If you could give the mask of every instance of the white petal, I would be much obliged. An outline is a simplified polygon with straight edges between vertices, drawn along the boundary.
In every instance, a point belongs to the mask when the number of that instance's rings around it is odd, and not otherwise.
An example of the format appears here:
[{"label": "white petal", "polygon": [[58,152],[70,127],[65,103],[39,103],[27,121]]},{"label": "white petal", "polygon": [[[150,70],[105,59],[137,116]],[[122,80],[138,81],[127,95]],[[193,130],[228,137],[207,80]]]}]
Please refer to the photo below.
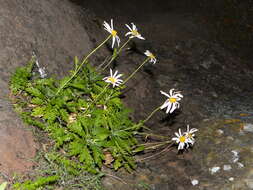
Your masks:
[{"label": "white petal", "polygon": [[172,104],[172,109],[171,107],[170,113],[174,113],[172,112],[176,109],[176,105],[174,104]]},{"label": "white petal", "polygon": [[114,47],[115,39],[115,37],[112,37],[112,49]]},{"label": "white petal", "polygon": [[170,102],[166,100],[162,106],[161,105],[160,109],[164,109],[166,107],[170,104]]},{"label": "white petal", "polygon": [[[125,24],[127,28],[131,31],[132,31],[131,27],[129,25]],[[130,33],[131,33],[131,32],[130,31]]]},{"label": "white petal", "polygon": [[108,23],[104,21],[103,27],[104,25],[105,28],[104,29],[110,33],[111,33],[112,30]]},{"label": "white petal", "polygon": [[133,24],[135,23],[130,23],[132,24],[132,28],[133,30],[137,30],[136,25]]},{"label": "white petal", "polygon": [[182,143],[180,142],[178,146],[178,150],[183,149],[184,149],[184,143]]},{"label": "white petal", "polygon": [[189,127],[189,125],[187,125],[187,132],[190,132]]},{"label": "white petal", "polygon": [[113,76],[113,78],[115,78],[118,72],[118,70],[116,70]]},{"label": "white petal", "polygon": [[118,47],[120,43],[120,39],[117,35],[116,38],[118,45]]},{"label": "white petal", "polygon": [[184,97],[180,94],[174,94],[173,96],[178,99],[180,100],[182,100],[180,99]]},{"label": "white petal", "polygon": [[199,130],[195,128],[191,128],[193,129],[189,129],[191,130],[188,132],[193,133]]},{"label": "white petal", "polygon": [[182,135],[177,132],[175,132],[175,134],[178,138]]},{"label": "white petal", "polygon": [[143,53],[147,56],[149,56],[151,54],[149,50],[147,50]]},{"label": "white petal", "polygon": [[164,91],[160,91],[160,93],[170,98],[170,96],[166,93]]},{"label": "white petal", "polygon": [[140,35],[136,36],[140,39],[145,40],[145,38],[144,38]]},{"label": "white petal", "polygon": [[173,105],[172,103],[171,105],[170,101],[167,107],[166,114],[170,112],[171,113],[170,111]]},{"label": "white petal", "polygon": [[115,79],[118,79],[122,76],[124,75],[122,74],[120,74],[116,76]]},{"label": "white petal", "polygon": [[173,93],[174,89],[170,89],[169,93],[171,97],[172,95],[173,97]]},{"label": "white petal", "polygon": [[124,35],[127,36],[132,34],[132,32],[128,32]]},{"label": "white petal", "polygon": [[113,76],[113,72],[111,68],[110,69],[110,76],[112,77]]},{"label": "white petal", "polygon": [[111,19],[111,28],[113,31],[113,19]]}]

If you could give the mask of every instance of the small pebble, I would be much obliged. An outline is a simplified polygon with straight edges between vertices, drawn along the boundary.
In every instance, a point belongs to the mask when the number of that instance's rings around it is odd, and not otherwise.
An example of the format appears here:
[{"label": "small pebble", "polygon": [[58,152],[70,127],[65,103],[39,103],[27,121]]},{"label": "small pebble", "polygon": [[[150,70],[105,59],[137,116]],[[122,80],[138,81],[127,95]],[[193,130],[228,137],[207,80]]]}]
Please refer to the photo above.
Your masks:
[{"label": "small pebble", "polygon": [[239,153],[235,150],[230,151],[232,152],[235,157],[238,157],[239,155]]},{"label": "small pebble", "polygon": [[199,181],[195,179],[191,181],[192,185],[194,186],[199,184]]},{"label": "small pebble", "polygon": [[236,163],[239,159],[239,153],[235,150],[230,151],[233,153],[232,160],[233,163]]},{"label": "small pebble", "polygon": [[228,136],[227,139],[231,141],[235,140],[234,139],[232,136]]},{"label": "small pebble", "polygon": [[249,132],[253,132],[253,124],[247,123],[243,126],[243,130]]},{"label": "small pebble", "polygon": [[220,135],[224,134],[224,131],[220,129],[219,130],[218,128],[217,133]]},{"label": "small pebble", "polygon": [[228,171],[232,169],[231,165],[224,165],[223,168],[224,171]]},{"label": "small pebble", "polygon": [[244,164],[243,164],[239,162],[237,163],[239,168],[243,168],[244,166]]},{"label": "small pebble", "polygon": [[220,169],[220,167],[212,167],[214,168],[209,168],[209,170],[211,173],[212,174],[213,174],[219,171]]}]

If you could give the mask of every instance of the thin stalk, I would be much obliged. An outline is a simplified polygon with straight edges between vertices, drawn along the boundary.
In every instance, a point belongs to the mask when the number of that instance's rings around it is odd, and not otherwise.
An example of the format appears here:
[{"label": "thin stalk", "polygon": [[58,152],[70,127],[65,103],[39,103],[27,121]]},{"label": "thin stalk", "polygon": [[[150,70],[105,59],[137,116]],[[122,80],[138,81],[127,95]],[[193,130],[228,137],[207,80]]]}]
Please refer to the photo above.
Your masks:
[{"label": "thin stalk", "polygon": [[167,144],[165,142],[170,142],[168,141],[166,141],[164,142],[159,142],[147,143],[140,144],[136,145],[137,147],[142,146],[147,146],[154,145],[163,144]]},{"label": "thin stalk", "polygon": [[104,93],[110,84],[108,83],[100,93],[94,100],[94,103],[96,103],[96,102],[100,96]]},{"label": "thin stalk", "polygon": [[111,177],[121,182],[126,185],[129,183],[126,182],[121,178],[117,176],[112,175],[107,173],[103,173],[106,175],[105,176]]},{"label": "thin stalk", "polygon": [[121,52],[124,47],[130,42],[131,38],[129,38],[120,48],[114,57],[112,54],[111,60],[105,65],[106,66],[101,69],[104,70],[118,57],[118,56]]},{"label": "thin stalk", "polygon": [[[138,126],[134,125],[135,126],[124,129],[118,130],[119,131],[125,131],[129,130],[134,129]],[[140,126],[143,128],[147,130],[152,130],[144,126]]]},{"label": "thin stalk", "polygon": [[85,115],[87,111],[88,111],[90,107],[94,102],[95,105],[97,101],[100,96],[105,92],[107,88],[110,84],[107,84],[104,88],[99,94],[88,106],[84,113]]},{"label": "thin stalk", "polygon": [[70,78],[62,85],[61,86],[58,90],[55,95],[56,96],[60,93],[62,89],[64,89],[67,84],[73,79],[80,70],[83,65],[88,59],[92,54],[93,54],[108,41],[112,36],[111,35],[109,36],[98,46],[87,55],[82,62],[74,72]]},{"label": "thin stalk", "polygon": [[150,133],[140,132],[136,133],[138,134],[148,136],[152,136],[162,138],[169,138],[167,136],[163,136]]},{"label": "thin stalk", "polygon": [[146,147],[145,150],[153,149],[151,150],[153,150],[165,145],[169,143],[171,143],[171,141],[167,141],[165,142],[151,146],[150,147]]},{"label": "thin stalk", "polygon": [[148,59],[145,59],[141,65],[127,78],[123,83],[122,85],[123,85],[136,74],[139,70],[150,58],[146,58]]},{"label": "thin stalk", "polygon": [[113,57],[111,56],[107,56],[103,62],[97,67],[98,70],[108,61],[110,57]]},{"label": "thin stalk", "polygon": [[174,143],[169,144],[166,148],[165,148],[161,151],[157,153],[147,157],[140,159],[136,160],[136,162],[141,162],[141,161],[149,159],[159,155],[164,152],[168,151],[172,146]]},{"label": "thin stalk", "polygon": [[160,111],[160,106],[158,107],[154,110],[153,110],[149,116],[144,120],[143,119],[143,123],[146,123],[159,109]]}]

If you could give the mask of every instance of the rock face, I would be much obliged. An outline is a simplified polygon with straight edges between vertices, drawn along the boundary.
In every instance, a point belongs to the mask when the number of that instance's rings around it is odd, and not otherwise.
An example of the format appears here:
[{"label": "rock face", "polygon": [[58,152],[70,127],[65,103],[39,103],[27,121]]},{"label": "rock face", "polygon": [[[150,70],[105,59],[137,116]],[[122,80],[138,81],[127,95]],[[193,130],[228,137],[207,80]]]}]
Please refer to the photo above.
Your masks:
[{"label": "rock face", "polygon": [[[111,0],[112,3],[101,7],[97,3],[93,8],[97,14],[106,20],[115,18],[115,27],[120,31],[126,31],[124,24],[134,22],[143,36],[147,39],[143,41],[135,39],[132,51],[124,51],[123,55],[119,58],[114,66],[120,73],[124,73],[123,77],[128,76],[145,58],[142,53],[147,49],[157,56],[158,62],[154,65],[148,64],[128,82],[124,101],[130,108],[134,108],[133,118],[137,120],[143,119],[166,99],[158,92],[162,90],[167,92],[172,88],[182,91],[184,97],[181,103],[181,109],[168,116],[163,111],[157,112],[147,124],[157,134],[166,136],[169,140],[179,128],[185,131],[186,125],[199,129],[194,147],[179,154],[176,146],[138,164],[137,170],[131,174],[124,171],[117,172],[105,171],[111,175],[104,178],[104,184],[107,189],[136,190],[143,189],[162,190],[182,190],[186,189],[215,190],[246,190],[253,189],[252,160],[253,103],[252,98],[253,80],[253,71],[241,59],[210,39],[209,31],[204,30],[205,25],[198,23],[202,18],[181,9],[174,9],[164,6],[153,6],[151,12],[149,7],[144,6],[144,1],[139,1],[136,5],[130,1],[118,2]],[[157,150],[146,155],[138,155],[137,160],[147,158],[158,153],[163,150]],[[146,138],[146,142],[156,142],[156,139]],[[121,32],[122,42],[126,40]],[[135,5],[133,9],[127,7]],[[137,5],[142,2],[143,6]]]},{"label": "rock face", "polygon": [[24,65],[31,57],[33,49],[36,52],[41,66],[46,68],[46,72],[50,74],[54,73],[61,77],[73,65],[69,64],[74,56],[82,56],[90,50],[91,45],[89,38],[83,25],[85,21],[80,22],[80,11],[78,7],[66,0],[1,0],[0,13],[1,16],[0,21],[0,81],[1,90],[0,97],[0,150],[0,172],[7,176],[14,172],[21,172],[26,170],[33,164],[27,160],[31,158],[36,154],[36,146],[31,132],[25,129],[22,123],[18,118],[17,114],[14,113],[8,98],[9,91],[8,86],[10,74],[14,71],[17,66]]},{"label": "rock face", "polygon": [[[213,122],[207,121],[201,124],[206,126],[198,135],[198,142],[194,148],[194,157],[191,164],[196,166],[193,168],[198,168],[199,174],[197,178],[199,182],[199,189],[208,189],[217,190],[221,189],[225,190],[236,189],[253,189],[253,173],[252,169],[253,159],[252,139],[253,127],[252,113],[242,113],[228,119],[212,121]],[[197,173],[192,170],[191,169],[192,174]]]},{"label": "rock face", "polygon": [[12,106],[8,101],[1,100],[0,117],[1,117],[0,122],[0,170],[4,177],[9,177],[10,174],[22,172],[27,171],[33,164],[33,162],[27,160],[35,156],[37,146],[34,141],[32,133],[23,127],[22,121],[18,118],[16,114],[12,112]]}]

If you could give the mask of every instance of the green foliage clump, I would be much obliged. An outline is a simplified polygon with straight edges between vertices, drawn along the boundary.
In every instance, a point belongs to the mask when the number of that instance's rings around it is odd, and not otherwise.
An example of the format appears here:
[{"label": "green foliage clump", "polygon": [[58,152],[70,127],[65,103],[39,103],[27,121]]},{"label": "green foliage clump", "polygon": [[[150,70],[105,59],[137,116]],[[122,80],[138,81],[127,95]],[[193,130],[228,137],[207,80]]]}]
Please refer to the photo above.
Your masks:
[{"label": "green foliage clump", "polygon": [[11,82],[10,87],[12,91],[12,93],[17,94],[17,92],[24,90],[28,84],[30,79],[31,79],[32,75],[32,69],[34,64],[34,60],[32,59],[27,65],[26,67],[21,67],[17,68],[15,72],[11,77]]},{"label": "green foliage clump", "polygon": [[40,177],[34,181],[29,180],[24,183],[16,183],[13,187],[14,189],[25,190],[36,190],[43,189],[44,186],[49,184],[52,183],[53,183],[59,179],[59,176],[58,176],[54,175],[56,176]]},{"label": "green foliage clump", "polygon": [[[137,150],[133,148],[138,143],[134,136],[135,132],[141,127],[133,122],[129,119],[129,114],[130,110],[125,107],[119,97],[120,93],[119,88],[108,88],[108,84],[103,81],[101,75],[97,73],[93,67],[87,63],[72,80],[66,86],[66,81],[70,81],[69,75],[61,80],[57,80],[53,78],[44,78],[32,77],[32,73],[34,60],[31,60],[28,65],[17,69],[11,78],[11,92],[15,95],[16,107],[22,118],[27,124],[35,126],[48,133],[48,136],[52,139],[54,146],[54,150],[64,152],[64,154],[60,154],[56,156],[51,155],[50,159],[55,161],[73,175],[79,175],[80,171],[85,170],[94,174],[99,173],[101,167],[104,164],[117,170],[121,167],[125,167],[129,171],[135,168],[135,162],[133,157]],[[53,175],[39,178],[33,182],[28,180],[25,184],[16,184],[15,189],[37,189],[41,186],[55,182],[59,180],[59,175]],[[111,160],[105,158],[109,153]],[[75,59],[76,66],[80,63]],[[59,93],[59,87],[64,86]],[[142,150],[138,147],[138,151]]]},{"label": "green foliage clump", "polygon": [[[65,188],[63,189],[75,190],[79,189],[86,190],[102,190],[103,188],[101,185],[101,178],[104,174],[100,172],[100,173],[93,174],[87,171],[87,167],[86,166],[68,158],[61,154],[54,151],[49,152],[51,153],[40,153],[38,158],[39,166],[36,171],[29,175],[29,180],[24,181],[19,179],[11,188],[18,190],[37,189],[35,190],[42,189],[50,189],[54,190],[59,188],[60,189]],[[43,177],[37,177],[41,175]]]}]

